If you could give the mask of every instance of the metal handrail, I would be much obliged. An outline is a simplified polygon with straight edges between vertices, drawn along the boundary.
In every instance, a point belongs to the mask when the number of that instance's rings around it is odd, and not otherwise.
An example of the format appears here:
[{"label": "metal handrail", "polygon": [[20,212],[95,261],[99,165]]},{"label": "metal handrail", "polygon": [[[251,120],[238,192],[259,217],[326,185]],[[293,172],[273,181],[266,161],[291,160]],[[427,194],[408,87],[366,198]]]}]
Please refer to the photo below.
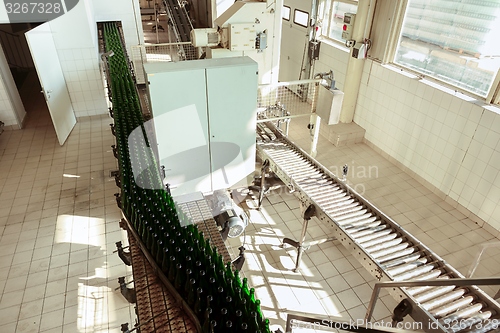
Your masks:
[{"label": "metal handrail", "polygon": [[324,318],[310,317],[306,316],[287,313],[287,317],[286,324],[285,333],[292,333],[293,326],[292,321],[297,321],[306,322],[311,324],[316,328],[322,326],[329,328],[351,332],[368,333],[392,333],[415,332],[399,328],[395,328],[382,325],[377,325],[376,328],[370,327],[371,325],[362,324],[358,324],[358,321],[354,321],[350,320],[349,322],[344,321],[343,318],[336,318],[339,320],[333,320]]},{"label": "metal handrail", "polygon": [[431,286],[464,286],[487,285],[500,285],[500,277],[492,277],[490,278],[461,278],[439,279],[412,281],[393,281],[379,282],[375,283],[374,289],[369,303],[365,317],[365,321],[369,322],[373,314],[375,305],[379,297],[380,290],[383,288],[410,287]]}]

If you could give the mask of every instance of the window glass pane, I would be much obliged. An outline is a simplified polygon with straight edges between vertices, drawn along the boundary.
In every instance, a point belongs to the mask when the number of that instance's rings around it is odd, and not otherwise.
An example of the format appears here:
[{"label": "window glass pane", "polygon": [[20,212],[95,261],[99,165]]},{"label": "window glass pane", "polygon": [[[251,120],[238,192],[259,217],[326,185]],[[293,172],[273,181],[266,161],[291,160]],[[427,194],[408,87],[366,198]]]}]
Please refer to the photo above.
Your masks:
[{"label": "window glass pane", "polygon": [[[330,5],[326,5],[325,15],[329,17],[325,17],[323,21],[323,31],[322,33],[330,38],[344,42],[342,38],[343,25],[344,15],[346,13],[357,13],[357,5],[345,3],[338,1],[334,1],[329,9]],[[330,24],[324,24],[328,22]]]},{"label": "window glass pane", "polygon": [[284,6],[283,5],[282,12],[282,18],[289,21],[290,19],[290,7]]},{"label": "window glass pane", "polygon": [[295,23],[302,26],[307,27],[308,25],[309,18],[309,14],[306,12],[299,10],[295,9],[294,14],[294,23]]},{"label": "window glass pane", "polygon": [[402,31],[395,59],[396,63],[484,97],[488,94],[492,82],[500,65],[500,44],[497,39],[500,34],[500,0],[489,1],[409,0],[403,24]]}]

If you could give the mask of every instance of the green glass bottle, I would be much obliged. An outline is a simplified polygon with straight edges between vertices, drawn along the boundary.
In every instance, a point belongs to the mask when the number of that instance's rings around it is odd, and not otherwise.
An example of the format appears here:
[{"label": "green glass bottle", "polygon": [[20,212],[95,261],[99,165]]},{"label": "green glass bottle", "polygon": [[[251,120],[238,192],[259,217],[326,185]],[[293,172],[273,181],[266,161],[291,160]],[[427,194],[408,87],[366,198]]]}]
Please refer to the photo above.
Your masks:
[{"label": "green glass bottle", "polygon": [[[185,295],[187,298],[191,290],[194,290],[191,292],[195,293],[195,288],[194,284],[196,284],[196,279],[193,278],[193,274],[191,269],[187,268],[186,270],[185,268],[185,274],[184,278],[185,278],[184,282],[183,295]],[[195,280],[193,286],[191,286],[191,279]],[[193,304],[189,304],[192,305],[195,303],[193,301]]]},{"label": "green glass bottle", "polygon": [[168,247],[164,247],[163,250],[163,256],[161,265],[161,269],[165,276],[168,276],[169,266],[170,266],[169,257],[169,251]]},{"label": "green glass bottle", "polygon": [[156,263],[161,267],[162,267],[163,259],[164,248],[165,248],[163,244],[163,240],[160,238],[157,242],[155,259]]},{"label": "green glass bottle", "polygon": [[195,305],[195,303],[197,298],[195,289],[196,281],[194,278],[190,278],[192,279],[189,279],[189,289],[187,292],[187,300],[189,306],[190,304],[191,308]]},{"label": "green glass bottle", "polygon": [[242,283],[238,269],[234,271],[234,276],[233,280],[234,282],[233,284],[234,288],[239,287],[241,290],[242,286]]},{"label": "green glass bottle", "polygon": [[262,312],[261,309],[260,304],[260,300],[256,300],[254,304],[255,304],[254,307],[255,311],[257,314],[257,319],[259,323],[263,321],[264,317]]},{"label": "green glass bottle", "polygon": [[234,323],[236,326],[237,327],[242,326],[240,325],[244,323],[243,316],[243,311],[237,309],[234,314],[235,317],[234,322]]},{"label": "green glass bottle", "polygon": [[237,333],[236,328],[236,327],[231,320],[227,320],[229,321],[226,321],[224,333]]},{"label": "green glass bottle", "polygon": [[224,306],[225,302],[225,296],[224,289],[222,286],[218,286],[220,287],[217,287],[217,290],[215,298],[217,301],[217,306],[218,308],[222,308]]},{"label": "green glass bottle", "polygon": [[270,327],[269,328],[270,324],[270,323],[269,319],[265,318],[267,319],[264,319],[261,330],[262,332],[263,333],[272,333]]},{"label": "green glass bottle", "polygon": [[203,295],[204,297],[203,290],[200,286],[196,290],[196,298],[194,306],[194,311],[196,316],[199,318],[202,312],[203,307],[204,309]]},{"label": "green glass bottle", "polygon": [[169,265],[168,274],[167,278],[171,281],[170,282],[174,283],[174,281],[176,274],[176,266],[177,262],[176,261],[176,257],[173,255],[170,256]]},{"label": "green glass bottle", "polygon": [[254,288],[250,288],[249,297],[250,302],[254,304],[255,304],[256,300],[255,295],[255,290]]},{"label": "green glass bottle", "polygon": [[209,307],[205,308],[204,317],[203,323],[202,330],[203,333],[211,333],[211,327],[210,323],[212,318],[211,319],[212,313],[212,309]]},{"label": "green glass bottle", "polygon": [[220,323],[219,327],[225,327],[225,322],[229,320],[228,311],[226,308],[221,308],[218,318],[216,318],[216,320],[219,324]]}]

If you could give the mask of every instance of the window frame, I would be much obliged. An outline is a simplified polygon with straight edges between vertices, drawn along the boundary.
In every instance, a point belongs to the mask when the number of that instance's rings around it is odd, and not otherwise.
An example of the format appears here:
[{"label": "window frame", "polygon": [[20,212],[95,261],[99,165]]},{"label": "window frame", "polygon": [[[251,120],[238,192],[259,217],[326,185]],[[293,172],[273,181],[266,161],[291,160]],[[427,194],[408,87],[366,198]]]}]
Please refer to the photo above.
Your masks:
[{"label": "window frame", "polygon": [[490,105],[500,106],[500,67],[497,71],[486,97],[479,94],[439,78],[421,72],[395,62],[398,48],[402,34],[403,26],[408,5],[409,0],[403,0],[398,2],[393,21],[390,27],[388,42],[382,58],[382,63],[389,64],[405,72],[412,74],[420,80],[424,79],[446,88],[453,90],[457,93],[467,96]]},{"label": "window frame", "polygon": [[291,13],[291,7],[289,6],[283,5],[283,9],[287,8],[288,10],[288,14],[287,17],[288,15],[287,19],[285,16],[284,18],[284,14],[283,16],[284,12],[282,9],[282,19],[287,20],[285,21],[290,21]]},{"label": "window frame", "polygon": [[[295,8],[294,10],[293,23],[297,25],[302,27],[307,28],[309,27],[310,18],[310,14],[307,12],[303,10]],[[297,12],[298,12],[302,13],[307,14],[307,20],[306,25],[301,24],[296,21],[297,16]]]},{"label": "window frame", "polygon": [[[328,2],[330,3],[330,7],[327,13],[321,13],[323,14],[321,18],[322,22],[321,31],[321,38],[332,42],[340,46],[345,47],[345,41],[340,40],[330,37],[330,28],[332,23],[333,7],[334,9],[333,2],[339,2],[344,3],[355,6],[359,6],[359,0],[321,0],[320,6],[326,7]],[[323,19],[328,14],[328,20]]]}]

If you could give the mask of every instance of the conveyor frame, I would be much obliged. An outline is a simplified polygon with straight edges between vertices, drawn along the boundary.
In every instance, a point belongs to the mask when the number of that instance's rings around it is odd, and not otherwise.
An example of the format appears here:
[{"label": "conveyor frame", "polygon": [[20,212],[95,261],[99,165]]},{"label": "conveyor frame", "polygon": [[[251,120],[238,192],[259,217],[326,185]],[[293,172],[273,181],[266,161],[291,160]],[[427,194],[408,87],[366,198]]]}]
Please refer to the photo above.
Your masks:
[{"label": "conveyor frame", "polygon": [[[280,164],[285,162],[286,157],[284,152],[280,158],[279,153],[274,154],[274,152],[281,150],[292,150],[299,155],[302,160],[315,169],[315,174],[328,181],[332,181],[343,190],[352,198],[367,209],[366,213],[371,213],[392,229],[397,231],[398,236],[415,248],[417,252],[422,252],[437,266],[436,270],[441,271],[440,277],[445,276],[449,278],[464,278],[464,276],[416,238],[410,234],[401,226],[367,200],[346,183],[339,178],[287,138],[269,122],[258,124],[258,132],[262,139],[257,142],[257,154],[264,161],[269,161],[269,168],[276,175],[288,186],[295,189],[294,194],[305,208],[313,204],[316,209],[316,217],[321,221],[330,225],[333,229],[333,236],[337,238],[346,249],[379,281],[390,281],[395,280],[377,261],[373,256],[366,252],[360,244],[346,232],[346,228],[324,211],[321,204],[311,197],[299,182],[305,178],[291,177]],[[429,311],[422,308],[417,300],[405,290],[394,286],[389,292],[396,300],[408,299],[413,309],[410,315],[416,321],[421,322],[428,331],[448,332]],[[473,286],[470,288],[481,302],[500,313],[500,305],[477,287]],[[272,157],[266,150],[274,151]],[[272,145],[279,149],[273,150]],[[435,324],[430,325],[431,321]]]}]

